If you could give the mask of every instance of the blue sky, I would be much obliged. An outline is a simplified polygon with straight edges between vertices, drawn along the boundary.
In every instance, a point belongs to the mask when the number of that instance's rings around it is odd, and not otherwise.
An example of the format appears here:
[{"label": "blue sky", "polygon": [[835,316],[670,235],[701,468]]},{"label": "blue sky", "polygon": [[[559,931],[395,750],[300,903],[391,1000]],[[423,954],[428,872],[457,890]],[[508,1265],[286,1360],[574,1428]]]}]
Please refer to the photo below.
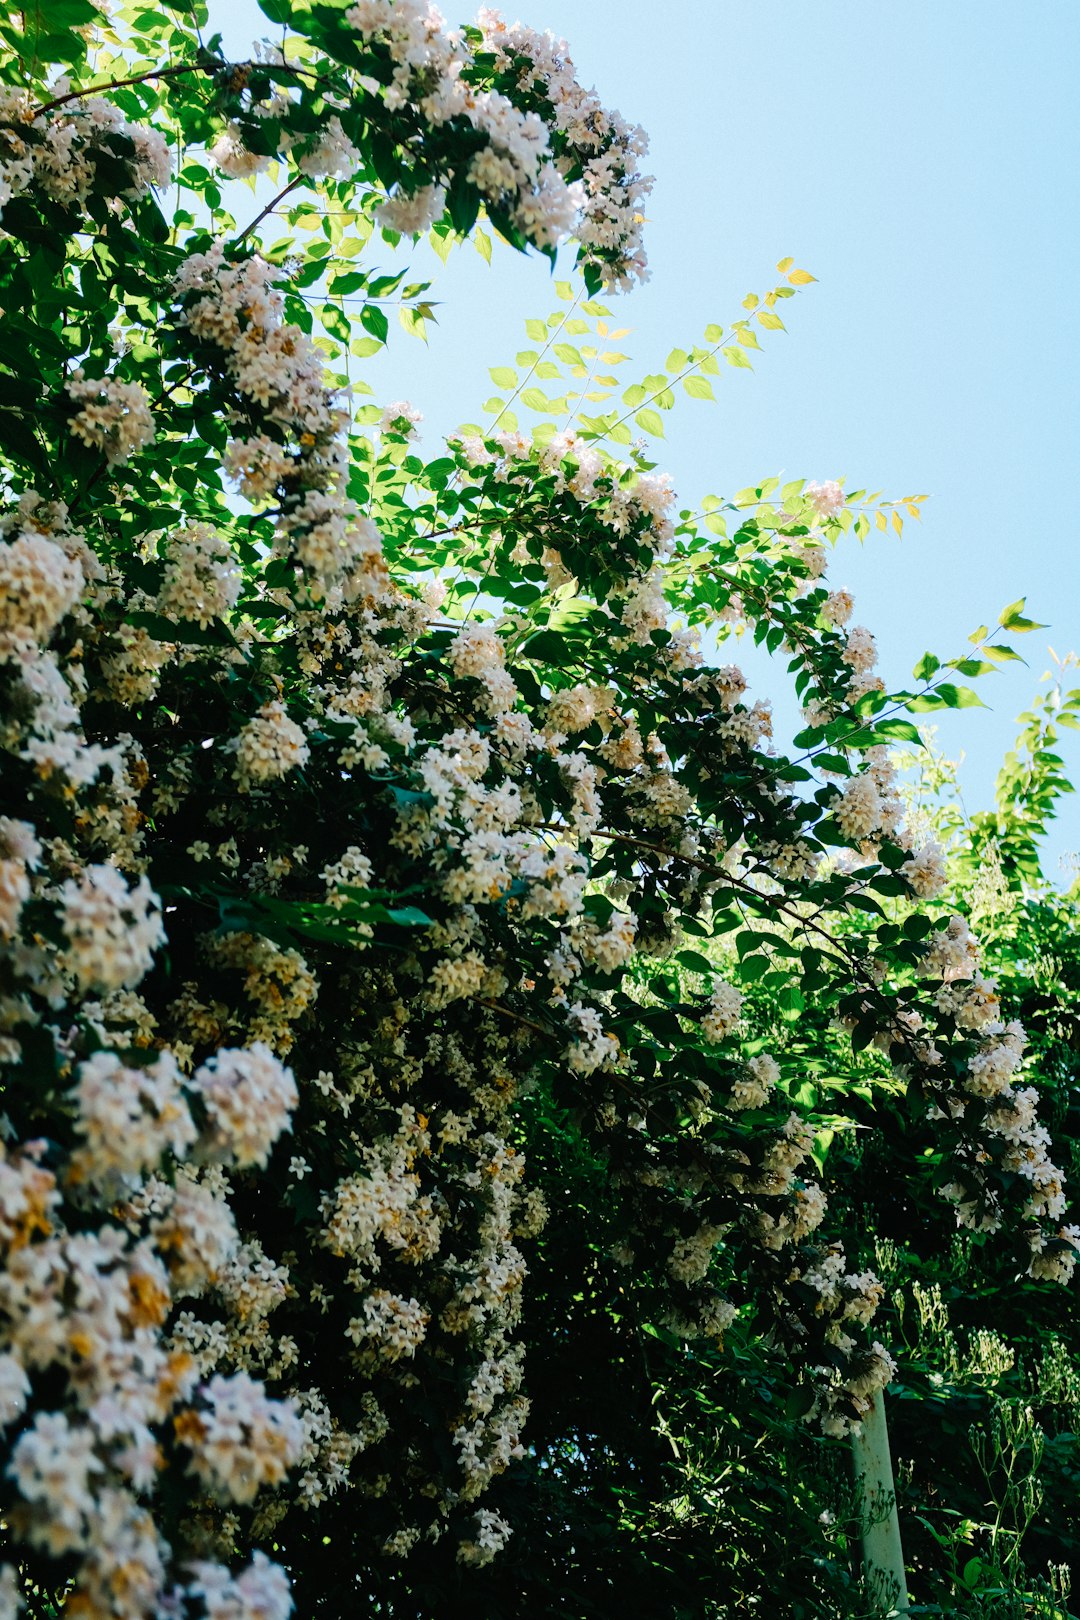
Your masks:
[{"label": "blue sky", "polygon": [[[771,0],[676,0],[665,9],[643,0],[529,0],[522,19],[566,37],[582,79],[649,132],[656,185],[648,210],[651,282],[619,300],[613,314],[633,333],[620,343],[647,370],[698,338],[708,321],[728,321],[744,293],[771,285],[776,260],[790,253],[819,280],[783,309],[788,331],[767,341],[753,373],[724,370],[712,409],[690,402],[670,421],[661,459],[688,506],[706,492],[729,493],[771,473],[829,479],[896,494],[929,491],[924,521],[896,537],[844,542],[829,571],[833,582],[855,591],[857,619],[876,632],[886,682],[901,684],[924,649],[955,657],[971,631],[1020,595],[1048,629],[1023,638],[1027,662],[983,684],[988,709],[946,716],[938,734],[951,753],[966,752],[963,777],[969,809],[988,803],[995,769],[1051,653],[1080,649],[1080,506],[1075,493],[1080,415],[1080,230],[1075,201],[1080,145],[1075,83],[1080,64],[1080,4],[1075,0]],[[509,361],[524,341],[521,321],[556,306],[547,266],[497,247],[491,269],[470,250],[453,255],[445,271],[420,248],[408,256],[420,273],[434,267],[442,308],[427,349],[400,333],[367,373],[380,398],[408,397],[423,410],[431,437],[471,417],[491,391],[486,367]],[[211,1],[211,28],[222,27],[233,53],[270,28],[251,0]],[[1080,808],[1067,804],[1049,846],[1053,860],[1080,847]],[[1080,774],[1080,733],[1065,733],[1063,753]]]}]

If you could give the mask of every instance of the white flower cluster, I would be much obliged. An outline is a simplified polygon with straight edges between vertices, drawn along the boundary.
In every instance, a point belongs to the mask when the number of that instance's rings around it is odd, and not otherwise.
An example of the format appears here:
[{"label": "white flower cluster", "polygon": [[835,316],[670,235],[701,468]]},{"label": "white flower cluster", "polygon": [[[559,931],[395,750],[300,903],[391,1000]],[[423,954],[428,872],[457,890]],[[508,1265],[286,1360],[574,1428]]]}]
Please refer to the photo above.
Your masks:
[{"label": "white flower cluster", "polygon": [[278,524],[278,551],[297,562],[317,600],[340,588],[348,600],[374,610],[389,601],[388,580],[378,529],[340,492],[345,470],[345,449],[341,437],[347,419],[325,384],[320,353],[311,339],[297,327],[281,322],[282,298],[274,287],[275,271],[257,256],[230,263],[219,241],[207,253],[191,255],[173,284],[183,306],[181,319],[196,340],[216,349],[253,422],[253,432],[229,445],[228,462],[247,496],[258,498],[277,492],[284,497]]},{"label": "white flower cluster", "polygon": [[0,539],[0,660],[15,657],[48,640],[60,622],[78,602],[86,583],[78,558],[69,555],[61,545],[44,533],[29,527],[12,540]]},{"label": "white flower cluster", "polygon": [[338,116],[332,113],[327,123],[313,139],[303,145],[296,163],[302,172],[312,178],[347,178],[352,176],[361,165],[361,154],[345,133]]},{"label": "white flower cluster", "polygon": [[824,622],[835,628],[840,628],[848,622],[853,611],[854,599],[848,590],[838,590],[829,593],[820,611]]},{"label": "white flower cluster", "polygon": [[416,437],[415,429],[423,419],[422,414],[406,400],[399,400],[386,405],[381,416],[379,426],[382,433],[392,433],[402,438],[409,439]]},{"label": "white flower cluster", "polygon": [[829,480],[823,483],[813,482],[807,483],[802,495],[811,505],[816,516],[821,520],[837,516],[844,506],[846,498],[841,485],[836,480]]},{"label": "white flower cluster", "polygon": [[511,1528],[499,1514],[487,1509],[479,1509],[475,1515],[475,1532],[472,1538],[461,1541],[457,1555],[460,1562],[474,1566],[481,1566],[492,1561],[508,1542],[512,1533]]},{"label": "white flower cluster", "polygon": [[825,1342],[830,1352],[830,1361],[815,1366],[815,1400],[805,1419],[817,1422],[825,1434],[839,1438],[858,1430],[859,1421],[868,1412],[875,1392],[890,1381],[896,1370],[896,1361],[879,1342],[862,1346],[847,1328],[864,1327],[872,1318],[884,1294],[884,1286],[874,1272],[851,1273],[843,1248],[835,1243],[822,1250],[808,1263],[804,1261],[797,1269],[799,1283],[817,1297],[816,1311],[826,1320]]},{"label": "white flower cluster", "polygon": [[300,1458],[304,1438],[302,1423],[292,1403],[268,1399],[264,1387],[242,1372],[228,1377],[216,1375],[198,1391],[199,1405],[179,1411],[174,1421],[177,1440],[192,1447],[190,1467],[212,1493],[235,1503],[250,1503],[263,1487],[279,1483]]},{"label": "white flower cluster", "polygon": [[242,791],[248,791],[261,784],[281,778],[306,763],[311,753],[303,729],[289,717],[281,700],[274,700],[263,706],[255,717],[247,723],[228,749],[236,755],[235,775]]},{"label": "white flower cluster", "polygon": [[121,872],[111,865],[87,865],[79,879],[68,879],[59,891],[60,920],[67,941],[64,963],[85,990],[112,991],[136,985],[147,973],[156,950],[166,941],[159,901],[144,876],[130,889]]},{"label": "white flower cluster", "polygon": [[934,899],[942,892],[946,881],[945,854],[938,843],[931,840],[920,846],[900,867],[900,872],[907,880],[914,894],[921,899]]},{"label": "white flower cluster", "polygon": [[337,860],[323,869],[321,876],[327,887],[327,903],[337,908],[346,904],[348,897],[342,892],[344,886],[365,889],[371,886],[373,869],[370,859],[356,846],[349,846]]},{"label": "white flower cluster", "polygon": [[764,1107],[780,1078],[780,1069],[774,1058],[768,1054],[759,1054],[749,1060],[745,1074],[736,1079],[733,1086],[729,1105],[733,1110],[742,1111]]},{"label": "white flower cluster", "polygon": [[621,1048],[616,1035],[604,1031],[600,1011],[576,1001],[569,1008],[567,1022],[574,1035],[566,1056],[572,1071],[586,1077],[599,1069],[613,1064]]},{"label": "white flower cluster", "polygon": [[469,621],[457,632],[449,649],[448,657],[455,675],[459,678],[470,676],[480,681],[485,691],[485,706],[493,718],[512,710],[519,696],[517,688],[505,666],[505,651],[495,626],[486,622]]},{"label": "white flower cluster", "polygon": [[297,1104],[298,1096],[294,1076],[264,1043],[257,1042],[245,1050],[221,1050],[195,1074],[192,1084],[204,1101],[210,1121],[213,1149],[239,1166],[265,1165],[272,1149],[283,1131],[290,1129],[290,1117]]},{"label": "white flower cluster", "polygon": [[668,1269],[680,1282],[689,1283],[701,1281],[708,1273],[717,1246],[724,1234],[724,1227],[709,1224],[701,1227],[693,1234],[678,1241],[668,1259]]},{"label": "white flower cluster", "polygon": [[855,626],[848,632],[841,659],[853,672],[847,688],[847,696],[850,702],[854,702],[867,693],[884,690],[884,685],[880,677],[873,673],[877,662],[877,651],[875,639],[870,631],[862,626]]},{"label": "white flower cluster", "polygon": [[718,1044],[739,1029],[742,1021],[743,995],[735,987],[723,981],[717,981],[713,987],[709,1003],[702,1020],[702,1027],[706,1040],[711,1044]]},{"label": "white flower cluster", "polygon": [[[31,1396],[30,1374],[47,1374],[52,1408],[37,1406],[12,1447],[7,1472],[15,1491],[6,1516],[10,1535],[53,1557],[67,1557],[73,1577],[71,1600],[88,1611],[135,1620],[170,1609],[166,1570],[170,1552],[147,1505],[163,1462],[156,1431],[170,1418],[195,1472],[234,1500],[250,1500],[261,1482],[277,1482],[299,1454],[299,1423],[288,1404],[268,1400],[262,1387],[243,1375],[213,1379],[197,1409],[190,1406],[198,1371],[190,1354],[167,1347],[161,1333],[184,1265],[215,1263],[206,1223],[190,1230],[191,1260],[183,1262],[179,1228],[158,1217],[140,1238],[141,1212],[133,1204],[122,1209],[123,1227],[104,1214],[96,1230],[68,1231],[63,1223],[61,1189],[40,1162],[41,1143],[14,1154],[0,1150],[0,1420],[8,1424],[23,1415]],[[71,1159],[71,1182],[82,1189],[83,1222],[92,1183],[118,1172],[133,1176],[163,1148],[184,1152],[194,1132],[167,1053],[139,1077],[110,1054],[99,1054],[82,1065],[75,1097],[87,1146]],[[150,1180],[140,1197],[142,1213],[163,1212],[174,1190]],[[204,1579],[222,1586],[231,1579],[226,1570],[203,1565]],[[184,1181],[174,1189],[179,1204]]]},{"label": "white flower cluster", "polygon": [[430,183],[410,192],[397,190],[375,209],[375,219],[385,229],[403,235],[417,236],[427,231],[443,214],[446,201],[445,187]]},{"label": "white flower cluster", "polygon": [[973,977],[978,961],[978,947],[965,919],[954,915],[945,927],[930,938],[922,962],[922,972],[928,977],[939,978],[947,984],[957,980],[966,980]]},{"label": "white flower cluster", "polygon": [[626,966],[633,956],[638,928],[638,918],[631,912],[613,912],[606,929],[601,930],[594,924],[586,924],[575,937],[574,944],[584,960],[604,974],[613,974]]},{"label": "white flower cluster", "polygon": [[903,805],[896,787],[896,772],[890,760],[888,748],[881,746],[868,750],[864,769],[845,783],[834,809],[836,820],[844,837],[859,844],[865,853],[873,853],[879,840],[884,837],[896,837],[903,818]]},{"label": "white flower cluster", "polygon": [[[392,78],[382,95],[391,112],[407,109],[437,129],[465,118],[487,142],[471,159],[467,174],[490,208],[503,211],[533,244],[548,248],[576,232],[584,253],[609,284],[624,285],[645,274],[640,208],[651,183],[639,174],[637,164],[647,145],[641,131],[627,125],[578,84],[565,47],[517,24],[510,30],[494,12],[481,12],[482,50],[494,53],[500,70],[524,58],[530,64],[519,77],[519,98],[540,110],[527,110],[498,91],[478,89],[470,81],[473,51],[462,34],[447,30],[443,18],[427,0],[359,0],[345,15],[364,40],[386,45],[393,65]],[[446,193],[438,177],[399,186],[376,213],[384,228],[416,235],[440,217]],[[566,179],[575,170],[582,178]]]},{"label": "white flower cluster", "polygon": [[550,733],[564,736],[586,731],[596,718],[598,713],[602,713],[610,706],[611,696],[610,690],[587,683],[579,683],[554,693],[548,705],[545,728]]},{"label": "white flower cluster", "polygon": [[[332,178],[350,179],[362,164],[361,154],[346,134],[339,117],[335,112],[313,133],[290,127],[289,116],[293,104],[287,92],[280,87],[273,95],[250,106],[251,115],[262,122],[272,119],[280,120],[277,142],[279,154],[292,156],[300,173],[312,179]],[[209,148],[209,157],[228,179],[241,180],[251,179],[267,170],[272,160],[269,155],[253,151],[247,142],[242,126],[233,120]]]},{"label": "white flower cluster", "polygon": [[412,1357],[425,1337],[428,1317],[420,1303],[380,1289],[374,1291],[365,1299],[361,1316],[352,1319],[347,1332],[355,1344],[382,1358],[396,1360],[403,1356]]},{"label": "white flower cluster", "polygon": [[15,935],[23,907],[31,893],[31,875],[40,863],[42,850],[31,823],[5,816],[0,818],[0,940],[9,940]]},{"label": "white flower cluster", "polygon": [[185,1095],[180,1072],[172,1053],[162,1052],[152,1065],[137,1069],[126,1066],[115,1053],[100,1050],[81,1065],[75,1096],[78,1129],[86,1144],[72,1156],[72,1177],[106,1185],[110,1177],[131,1176],[156,1168],[167,1152],[182,1160],[198,1138]]},{"label": "white flower cluster", "polygon": [[320,357],[310,339],[296,327],[282,323],[282,300],[274,285],[276,272],[257,255],[232,262],[225,258],[223,243],[217,241],[208,252],[189,256],[174,283],[174,291],[183,301],[182,320],[197,340],[224,350],[225,362],[240,394],[262,413],[267,422],[287,431],[301,418],[310,432],[337,432],[341,418],[328,404]]},{"label": "white flower cluster", "polygon": [[204,628],[230,612],[238,600],[242,581],[239,569],[227,539],[206,525],[198,524],[175,532],[164,544],[165,568],[156,606],[162,614],[192,621]]},{"label": "white flower cluster", "polygon": [[[1023,1229],[1031,1251],[1031,1274],[1064,1283],[1070,1280],[1080,1251],[1080,1228],[1059,1225],[1053,1245],[1036,1221],[1060,1222],[1066,1208],[1063,1174],[1050,1158],[1051,1135],[1036,1117],[1037,1094],[1031,1087],[1018,1090],[1014,1085],[1028,1041],[1019,1021],[1004,1021],[994,983],[979,971],[979,947],[964,918],[956,915],[927,942],[921,966],[922,974],[940,982],[934,998],[938,1013],[951,1020],[960,1037],[975,1038],[956,1092],[945,1086],[940,1052],[920,1034],[921,1016],[914,1012],[908,1016],[905,1041],[937,1075],[938,1112],[948,1118],[963,1118],[968,1098],[986,1105],[982,1127],[1005,1171],[1029,1185],[1022,1213],[1032,1223]],[[956,1207],[958,1223],[980,1230],[995,1230],[1003,1223],[999,1200],[985,1196],[969,1162],[961,1154],[956,1178],[940,1188],[941,1195]]]},{"label": "white flower cluster", "polygon": [[[52,201],[72,209],[84,203],[99,184],[99,163],[105,159],[103,173],[114,175],[119,162],[123,167],[127,183],[115,195],[128,202],[141,196],[151,188],[168,185],[170,165],[167,142],[160,130],[129,123],[114,103],[97,97],[74,99],[60,109],[35,114],[27,91],[6,85],[0,91],[0,213],[13,196],[17,196],[36,183]],[[59,80],[53,90],[58,99],[68,93],[67,81]]]},{"label": "white flower cluster", "polygon": [[417,1155],[430,1148],[430,1138],[410,1107],[403,1108],[399,1130],[364,1149],[365,1172],[345,1178],[324,1200],[325,1242],[336,1254],[348,1255],[362,1272],[372,1275],[381,1268],[380,1250],[382,1245],[413,1265],[429,1258],[438,1250],[443,1228],[429,1195],[421,1195],[416,1170]]},{"label": "white flower cluster", "polygon": [[575,233],[586,253],[599,260],[605,285],[623,288],[647,277],[646,259],[641,240],[644,203],[653,181],[640,173],[638,164],[649,148],[643,129],[627,124],[618,113],[604,109],[595,94],[579,84],[566,42],[518,23],[507,25],[497,11],[482,9],[478,18],[486,49],[495,53],[500,69],[513,68],[523,92],[539,95],[552,106],[555,126],[565,144],[561,161],[581,168],[584,202]]},{"label": "white flower cluster", "polygon": [[209,149],[209,155],[215,165],[226,178],[234,180],[250,179],[266,170],[271,162],[269,156],[252,152],[245,144],[242,131],[236,124],[229,124]]},{"label": "white flower cluster", "polygon": [[70,432],[91,448],[103,452],[109,465],[122,465],[153,440],[155,431],[148,395],[142,385],[115,378],[89,378],[80,367],[73,371],[66,384],[66,392],[77,408],[71,418]]},{"label": "white flower cluster", "polygon": [[235,1577],[222,1565],[201,1560],[193,1562],[186,1592],[204,1605],[207,1620],[288,1620],[294,1606],[286,1573],[262,1552],[257,1550],[250,1565]]}]

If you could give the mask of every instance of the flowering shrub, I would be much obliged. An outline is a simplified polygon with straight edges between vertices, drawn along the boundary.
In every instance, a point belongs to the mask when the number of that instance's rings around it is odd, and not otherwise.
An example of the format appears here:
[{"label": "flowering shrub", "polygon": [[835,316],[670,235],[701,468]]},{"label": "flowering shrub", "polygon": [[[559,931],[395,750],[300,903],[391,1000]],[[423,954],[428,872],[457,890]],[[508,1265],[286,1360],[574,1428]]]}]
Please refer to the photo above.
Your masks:
[{"label": "flowering shrub", "polygon": [[[940,1144],[940,1190],[967,1228],[998,1232],[1033,1278],[1067,1281],[1078,1243],[1031,1089],[1015,1087],[1025,1039],[984,982],[967,922],[925,910],[944,880],[938,851],[906,833],[888,745],[914,733],[903,712],[968,702],[966,660],[923,660],[915,690],[887,695],[848,595],[823,583],[831,542],[901,512],[829,483],[766,484],[685,512],[646,452],[678,385],[705,398],[722,360],[739,367],[806,274],[783,260],[781,284],[616,399],[606,314],[594,295],[641,275],[642,136],[578,85],[564,45],[488,13],[457,33],[418,0],[366,0],[346,10],[265,0],[284,40],[230,64],[191,27],[136,11],[119,36],[88,0],[60,0],[22,43],[2,25],[0,295],[11,337],[0,388],[5,481],[0,533],[0,690],[5,758],[0,846],[0,1050],[5,1066],[0,1210],[5,1516],[12,1540],[0,1617],[64,1591],[72,1614],[279,1617],[290,1612],[289,1571],[312,1612],[340,1613],[352,1566],[443,1553],[467,1568],[493,1561],[514,1529],[489,1491],[529,1444],[525,1306],[530,1247],[550,1216],[521,1149],[522,1103],[541,1089],[598,1166],[619,1237],[603,1260],[633,1313],[677,1342],[719,1341],[738,1324],[792,1372],[806,1420],[845,1435],[894,1368],[872,1322],[884,1288],[830,1229],[814,1139],[769,1040],[743,1027],[741,992],[761,983],[796,1016],[808,995],[887,1059]],[[425,290],[357,267],[373,235],[484,236],[480,212],[503,239],[548,254],[573,235],[581,278],[499,386],[509,395],[425,461],[410,403],[360,404],[370,389],[347,369],[387,340],[386,300],[397,290],[404,326],[422,329]],[[742,631],[788,654],[807,723],[787,755],[724,645]],[[339,1573],[336,1593],[317,1567],[329,1537]],[[714,984],[714,951],[728,943],[735,965]],[[251,222],[233,219],[249,179]]]},{"label": "flowering shrub", "polygon": [[[918,1571],[919,1594],[963,1614],[1075,1613],[1080,1551],[1072,1505],[1080,1462],[1080,1388],[1075,1300],[1016,1275],[1004,1252],[949,1230],[925,1188],[901,1225],[882,1195],[880,1148],[839,1169],[854,1220],[873,1233],[887,1292],[881,1332],[904,1365],[904,1397],[889,1405],[907,1559]],[[1066,680],[1073,656],[1031,706],[997,779],[994,809],[967,815],[958,791],[957,768],[938,753],[930,736],[919,757],[911,811],[946,851],[947,904],[979,931],[983,953],[982,1001],[998,998],[1022,1018],[1030,1044],[1018,1099],[1024,1108],[1038,1104],[1073,1180],[1078,1172],[1079,973],[1076,872],[1068,889],[1042,864],[1039,842],[1073,786],[1066,777],[1062,745],[1080,725],[1080,688]]]}]

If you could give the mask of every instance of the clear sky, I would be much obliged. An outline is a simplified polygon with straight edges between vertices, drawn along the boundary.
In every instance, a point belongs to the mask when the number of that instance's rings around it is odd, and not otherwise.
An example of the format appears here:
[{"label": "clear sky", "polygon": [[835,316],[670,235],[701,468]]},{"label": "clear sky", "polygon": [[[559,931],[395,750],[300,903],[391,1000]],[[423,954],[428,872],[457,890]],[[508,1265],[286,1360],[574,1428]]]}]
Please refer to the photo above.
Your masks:
[{"label": "clear sky", "polygon": [[[744,293],[771,285],[776,260],[790,253],[819,280],[782,309],[789,334],[767,335],[753,374],[724,367],[715,408],[688,401],[669,423],[661,458],[688,506],[705,492],[730,493],[769,474],[847,479],[849,487],[930,493],[922,526],[841,546],[829,578],[856,593],[856,618],[876,633],[886,682],[900,685],[923,650],[956,657],[970,631],[1025,594],[1030,614],[1050,626],[1021,640],[1027,660],[981,686],[989,709],[944,716],[939,740],[967,757],[962,775],[969,809],[989,802],[994,769],[1051,654],[1080,648],[1080,433],[1080,237],[1076,201],[1080,156],[1080,0],[671,0],[527,0],[521,18],[567,38],[581,79],[649,132],[656,185],[648,211],[651,282],[618,301],[617,322],[634,330],[620,345],[650,370],[676,345],[689,346],[712,320],[728,322]],[[399,332],[367,373],[382,400],[406,396],[423,410],[432,437],[475,415],[491,391],[486,366],[508,362],[524,341],[521,321],[555,307],[547,266],[497,247],[490,270],[471,249],[454,255],[445,271],[420,248],[409,255],[418,272],[434,267],[443,308],[427,349]],[[270,28],[252,0],[211,0],[211,19],[235,54]],[[1080,799],[1066,805],[1050,845],[1054,859],[1080,848]],[[1063,751],[1080,783],[1080,733],[1065,733]]]}]

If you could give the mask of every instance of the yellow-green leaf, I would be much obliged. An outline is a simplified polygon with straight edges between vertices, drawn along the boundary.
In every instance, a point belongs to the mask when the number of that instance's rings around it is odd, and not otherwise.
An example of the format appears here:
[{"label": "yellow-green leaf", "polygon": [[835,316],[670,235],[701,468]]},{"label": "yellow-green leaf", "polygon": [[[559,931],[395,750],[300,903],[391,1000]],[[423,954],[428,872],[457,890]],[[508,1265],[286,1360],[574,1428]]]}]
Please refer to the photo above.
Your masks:
[{"label": "yellow-green leaf", "polygon": [[704,377],[697,375],[692,375],[683,379],[683,388],[691,398],[706,399],[714,399],[715,397],[711,383]]}]

